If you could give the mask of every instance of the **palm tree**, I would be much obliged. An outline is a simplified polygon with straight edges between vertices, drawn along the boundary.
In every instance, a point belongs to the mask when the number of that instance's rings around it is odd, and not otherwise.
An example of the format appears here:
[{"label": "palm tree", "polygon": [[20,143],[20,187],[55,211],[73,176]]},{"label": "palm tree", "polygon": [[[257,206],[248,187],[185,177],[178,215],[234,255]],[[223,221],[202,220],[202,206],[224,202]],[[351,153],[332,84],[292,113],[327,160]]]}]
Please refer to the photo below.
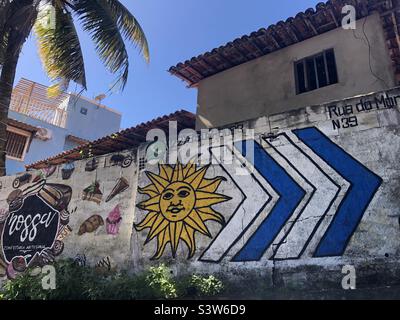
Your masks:
[{"label": "palm tree", "polygon": [[[54,84],[50,87],[49,94],[56,95],[67,88],[71,80],[86,89],[86,82],[84,61],[78,36],[74,23],[74,19],[80,22],[84,31],[88,32],[95,44],[96,50],[106,68],[112,73],[118,75],[114,85],[124,90],[128,77],[129,60],[124,40],[134,42],[148,63],[149,59],[148,44],[144,33],[139,23],[124,5],[117,0],[0,0],[0,145],[0,176],[5,175],[6,124],[18,59],[24,43],[33,29],[38,43],[40,57],[47,73]],[[44,21],[51,21],[55,22],[47,25]]]}]

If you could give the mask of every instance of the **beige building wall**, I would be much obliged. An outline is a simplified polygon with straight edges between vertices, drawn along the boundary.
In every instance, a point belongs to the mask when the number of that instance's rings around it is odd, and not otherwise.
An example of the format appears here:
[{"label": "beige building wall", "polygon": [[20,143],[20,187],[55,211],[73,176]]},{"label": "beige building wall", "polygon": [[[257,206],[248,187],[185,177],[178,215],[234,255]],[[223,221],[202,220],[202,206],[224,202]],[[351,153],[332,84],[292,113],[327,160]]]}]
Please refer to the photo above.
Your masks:
[{"label": "beige building wall", "polygon": [[[197,119],[197,128],[212,127],[219,127],[262,116],[274,114],[331,101],[350,97],[364,93],[374,92],[395,86],[395,78],[379,15],[377,13],[357,22],[357,27],[356,31],[339,28],[329,32],[225,71],[203,80],[199,83]],[[338,72],[339,83],[296,96],[296,86],[294,68],[294,62],[315,54],[334,47]],[[364,31],[371,45],[370,51]]]}]

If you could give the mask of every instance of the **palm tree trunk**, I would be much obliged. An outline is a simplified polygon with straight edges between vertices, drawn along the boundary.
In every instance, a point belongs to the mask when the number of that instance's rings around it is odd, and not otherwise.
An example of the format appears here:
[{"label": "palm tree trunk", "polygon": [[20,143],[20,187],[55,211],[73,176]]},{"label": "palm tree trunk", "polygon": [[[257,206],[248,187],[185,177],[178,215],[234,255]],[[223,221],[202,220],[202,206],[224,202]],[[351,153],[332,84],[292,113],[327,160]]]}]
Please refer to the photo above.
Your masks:
[{"label": "palm tree trunk", "polygon": [[22,46],[25,41],[25,37],[21,38],[18,34],[18,32],[13,32],[16,34],[10,34],[9,40],[10,40],[6,50],[5,61],[1,69],[0,82],[0,176],[6,176],[6,145],[7,143],[6,134],[8,114],[16,71],[19,56]]}]

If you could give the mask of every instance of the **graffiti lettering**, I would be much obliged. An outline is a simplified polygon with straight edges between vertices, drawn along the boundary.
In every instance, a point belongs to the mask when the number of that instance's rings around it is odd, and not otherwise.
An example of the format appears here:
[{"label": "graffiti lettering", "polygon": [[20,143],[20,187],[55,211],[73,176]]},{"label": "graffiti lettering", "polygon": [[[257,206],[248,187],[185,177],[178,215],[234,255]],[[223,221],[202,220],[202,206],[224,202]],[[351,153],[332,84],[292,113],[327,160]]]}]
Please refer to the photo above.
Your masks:
[{"label": "graffiti lettering", "polygon": [[18,215],[14,213],[11,214],[8,225],[9,225],[9,230],[8,235],[11,236],[16,232],[20,232],[20,240],[23,244],[27,239],[31,242],[35,240],[37,233],[37,229],[38,225],[44,225],[47,229],[53,220],[58,214],[53,212],[47,212],[49,213],[41,214],[39,213],[33,216],[29,214],[29,215],[24,216],[20,214]]},{"label": "graffiti lettering", "polygon": [[374,110],[391,109],[400,106],[399,101],[400,96],[389,96],[388,94],[384,94],[379,97],[375,97],[374,99],[370,100],[360,99],[360,101],[353,105],[351,104],[343,106],[332,105],[327,107],[328,111],[329,117],[332,121],[332,125],[334,130],[341,129],[346,129],[358,126],[360,122],[356,114],[365,113]]},{"label": "graffiti lettering", "polygon": [[359,125],[358,120],[359,119],[355,116],[351,116],[353,117],[338,119],[340,120],[332,120],[334,130],[335,129],[339,129],[344,128],[344,129],[352,127],[356,127]]}]

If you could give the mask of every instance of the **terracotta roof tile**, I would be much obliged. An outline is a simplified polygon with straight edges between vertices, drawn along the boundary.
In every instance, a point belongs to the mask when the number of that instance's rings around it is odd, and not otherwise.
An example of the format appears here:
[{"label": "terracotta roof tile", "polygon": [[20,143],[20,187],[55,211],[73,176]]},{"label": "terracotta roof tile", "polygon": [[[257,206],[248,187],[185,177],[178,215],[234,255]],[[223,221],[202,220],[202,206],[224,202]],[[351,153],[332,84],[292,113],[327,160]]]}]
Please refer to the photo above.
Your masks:
[{"label": "terracotta roof tile", "polygon": [[[311,8],[299,13],[294,17],[290,17],[285,21],[281,21],[266,28],[262,28],[257,31],[253,32],[249,35],[245,35],[217,48],[186,61],[170,68],[169,72],[174,75],[187,82],[189,86],[195,86],[202,80],[218,73],[276,51],[294,44],[324,33],[339,27],[342,19],[342,9],[344,5],[353,5],[356,9],[358,19],[362,18],[377,10],[381,13],[388,12],[392,9],[399,15],[399,0],[393,0],[389,1],[381,0],[331,0],[324,3],[322,2],[317,4],[315,9]],[[400,18],[398,19],[395,27],[399,27]]]},{"label": "terracotta roof tile", "polygon": [[104,137],[77,147],[54,156],[34,163],[26,166],[26,169],[40,169],[52,165],[56,165],[85,158],[87,154],[93,154],[94,156],[98,156],[110,153],[123,151],[123,150],[136,148],[142,143],[146,141],[146,136],[148,131],[155,128],[162,129],[168,133],[169,121],[177,121],[178,125],[178,131],[187,128],[195,129],[195,115],[185,110],[181,110],[174,113],[155,119]]}]

